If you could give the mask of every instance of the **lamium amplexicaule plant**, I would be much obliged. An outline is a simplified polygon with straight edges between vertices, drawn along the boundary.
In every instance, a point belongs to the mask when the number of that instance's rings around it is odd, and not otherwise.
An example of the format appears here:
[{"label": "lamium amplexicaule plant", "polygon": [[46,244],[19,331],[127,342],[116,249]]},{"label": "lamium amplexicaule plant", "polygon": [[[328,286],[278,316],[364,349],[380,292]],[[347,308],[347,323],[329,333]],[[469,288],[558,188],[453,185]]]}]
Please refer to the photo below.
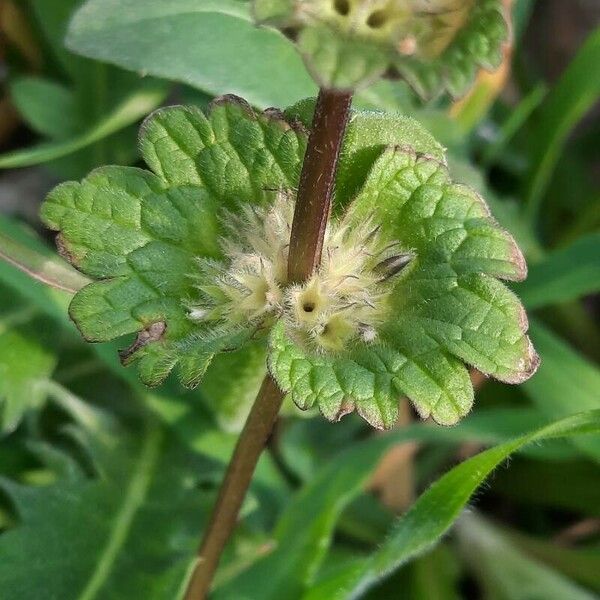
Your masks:
[{"label": "lamium amplexicaule plant", "polygon": [[[139,132],[139,147],[147,168],[100,166],[81,181],[62,183],[48,194],[40,212],[45,225],[55,233],[59,253],[90,280],[73,296],[68,313],[87,342],[121,341],[120,359],[124,366],[135,365],[144,385],[159,386],[173,373],[185,387],[198,387],[215,356],[259,346],[265,350],[267,373],[236,445],[200,545],[199,555],[181,591],[188,600],[204,598],[210,590],[223,551],[233,531],[256,465],[284,402],[336,422],[354,411],[378,431],[395,427],[402,404],[409,401],[419,416],[441,426],[454,426],[473,409],[474,397],[471,369],[508,384],[520,384],[534,375],[540,360],[528,336],[528,318],[518,297],[502,281],[522,281],[528,273],[524,257],[513,237],[498,224],[480,193],[454,179],[444,148],[421,124],[409,116],[351,109],[353,95],[382,78],[406,81],[425,102],[445,95],[464,96],[480,69],[494,70],[500,63],[510,30],[501,0],[254,0],[251,11],[258,27],[276,29],[292,40],[320,91],[317,98],[303,100],[292,106],[259,111],[237,95],[218,96],[204,111],[194,106],[165,106],[148,115]],[[387,570],[373,565],[318,598],[351,598],[339,590],[365,589]],[[407,542],[415,555],[429,545],[415,534]],[[486,473],[516,446],[502,450],[482,471]],[[246,597],[243,592],[228,589],[222,598]],[[294,591],[283,588],[277,598],[295,598]]]},{"label": "lamium amplexicaule plant", "polygon": [[[524,382],[535,372],[539,360],[527,335],[527,317],[519,300],[499,279],[520,281],[527,275],[524,258],[513,238],[496,223],[483,198],[469,187],[452,181],[443,149],[414,119],[350,110],[353,92],[382,76],[403,77],[423,96],[464,93],[478,68],[497,66],[508,30],[498,0],[450,0],[256,0],[253,11],[259,23],[279,28],[295,40],[308,69],[320,86],[319,96],[282,111],[273,108],[259,113],[238,96],[224,96],[213,101],[206,114],[192,106],[165,107],[150,115],[141,128],[139,144],[148,169],[103,166],[81,181],[61,184],[48,195],[41,212],[46,226],[58,232],[57,245],[62,255],[94,281],[76,293],[68,311],[86,341],[102,342],[136,332],[134,343],[120,353],[123,364],[137,363],[142,382],[156,387],[175,369],[184,386],[197,386],[214,356],[259,340],[268,347],[268,373],[238,444],[200,554],[188,597],[204,597],[240,506],[254,466],[286,395],[302,410],[315,406],[332,422],[355,410],[376,429],[391,428],[397,420],[401,398],[408,397],[421,417],[452,426],[471,410],[474,394],[467,364],[508,384]],[[242,473],[236,462],[248,462]]]}]

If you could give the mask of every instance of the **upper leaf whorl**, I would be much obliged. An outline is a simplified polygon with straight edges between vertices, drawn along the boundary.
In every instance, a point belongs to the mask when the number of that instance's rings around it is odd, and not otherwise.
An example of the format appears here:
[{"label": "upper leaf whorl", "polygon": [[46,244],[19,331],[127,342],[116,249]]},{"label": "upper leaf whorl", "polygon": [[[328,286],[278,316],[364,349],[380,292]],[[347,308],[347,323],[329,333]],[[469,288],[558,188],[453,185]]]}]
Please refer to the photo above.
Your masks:
[{"label": "upper leaf whorl", "polygon": [[329,225],[320,268],[305,285],[288,285],[286,278],[287,247],[297,184],[307,139],[305,127],[288,111],[288,121],[276,110],[257,113],[239,98],[227,97],[216,101],[207,115],[193,108],[173,107],[157,111],[142,127],[140,145],[150,170],[104,166],[79,183],[64,183],[50,193],[41,211],[45,223],[57,232],[60,251],[80,270],[97,279],[74,296],[69,312],[86,339],[99,342],[135,333],[137,337],[122,355],[123,363],[137,362],[143,382],[156,386],[175,368],[183,384],[197,386],[215,354],[240,348],[252,340],[269,346],[268,364],[275,379],[301,408],[316,406],[332,421],[355,409],[376,428],[390,427],[396,419],[399,396],[408,395],[421,415],[449,425],[458,421],[472,406],[473,392],[465,362],[500,380],[519,383],[533,374],[539,361],[526,334],[528,322],[518,298],[496,279],[522,280],[526,273],[524,258],[511,236],[497,225],[481,197],[466,186],[452,183],[441,147],[413,120],[374,113],[353,113],[341,157],[334,212]]}]

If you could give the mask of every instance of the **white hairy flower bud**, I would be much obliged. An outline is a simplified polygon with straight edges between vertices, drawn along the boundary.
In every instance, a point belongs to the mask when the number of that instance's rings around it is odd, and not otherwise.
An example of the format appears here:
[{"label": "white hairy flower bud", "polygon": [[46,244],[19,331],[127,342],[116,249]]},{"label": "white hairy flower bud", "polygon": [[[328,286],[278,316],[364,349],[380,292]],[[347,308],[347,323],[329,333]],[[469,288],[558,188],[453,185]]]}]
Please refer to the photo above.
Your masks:
[{"label": "white hairy flower bud", "polygon": [[377,328],[384,321],[388,306],[387,299],[396,279],[411,263],[415,257],[414,253],[402,247],[400,242],[382,243],[376,226],[369,219],[359,224],[353,222],[351,212],[339,220],[331,220],[325,236],[321,264],[311,278],[303,284],[287,284],[288,249],[294,208],[291,194],[280,192],[271,206],[263,208],[246,208],[236,215],[229,213],[224,216],[225,235],[221,242],[224,256],[222,262],[204,258],[198,260],[199,271],[196,275],[199,299],[189,306],[189,317],[197,322],[219,320],[237,324],[251,324],[261,328],[275,318],[283,318],[292,334],[302,343],[318,351],[341,352],[353,339],[369,344],[377,340]]}]

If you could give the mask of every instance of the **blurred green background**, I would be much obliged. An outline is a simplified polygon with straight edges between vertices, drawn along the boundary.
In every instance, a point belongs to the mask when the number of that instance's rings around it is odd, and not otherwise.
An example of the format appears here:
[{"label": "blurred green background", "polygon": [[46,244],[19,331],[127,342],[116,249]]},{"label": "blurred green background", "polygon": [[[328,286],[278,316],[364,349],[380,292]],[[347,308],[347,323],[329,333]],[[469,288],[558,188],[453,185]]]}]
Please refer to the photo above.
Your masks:
[{"label": "blurred green background", "polygon": [[[174,598],[181,582],[240,427],[264,373],[261,349],[215,362],[200,390],[183,392],[174,381],[153,392],[140,388],[135,373],[119,366],[114,344],[85,345],[66,315],[69,294],[42,286],[11,265],[29,248],[41,273],[55,260],[49,233],[42,230],[36,213],[45,194],[60,181],[80,177],[102,164],[138,165],[137,130],[142,118],[162,104],[189,103],[205,107],[216,94],[237,93],[259,108],[286,106],[317,91],[290,43],[277,33],[256,28],[245,19],[246,1],[228,0],[232,10],[185,12],[182,2],[91,0],[115,8],[94,20],[81,12],[65,34],[80,0],[0,0],[0,259],[0,320],[0,598],[35,599],[45,587],[49,598]],[[286,408],[258,470],[240,527],[219,571],[220,597],[235,598],[233,583],[261,577],[250,565],[277,545],[284,550],[268,563],[276,571],[281,560],[281,582],[317,554],[319,536],[333,537],[329,551],[308,569],[316,580],[325,580],[378,548],[392,523],[440,474],[483,448],[521,434],[554,419],[600,407],[600,304],[600,3],[595,0],[518,0],[510,3],[514,32],[500,71],[480,75],[470,95],[456,103],[444,98],[424,107],[402,82],[382,81],[357,95],[354,107],[415,115],[448,149],[453,177],[480,190],[500,223],[515,236],[528,258],[529,279],[513,286],[529,310],[532,337],[543,362],[537,375],[520,387],[501,385],[473,373],[479,398],[473,415],[453,431],[416,423],[407,405],[401,426],[409,429],[355,468],[352,482],[342,478],[343,452],[376,437],[354,414],[332,426],[317,416]],[[371,589],[364,598],[424,598],[559,599],[598,598],[600,593],[600,442],[595,436],[531,446],[493,476],[448,538]],[[312,545],[286,530],[286,519],[301,528],[302,505]],[[255,597],[296,598],[291,589]],[[131,489],[143,491],[133,507],[126,505]]]}]

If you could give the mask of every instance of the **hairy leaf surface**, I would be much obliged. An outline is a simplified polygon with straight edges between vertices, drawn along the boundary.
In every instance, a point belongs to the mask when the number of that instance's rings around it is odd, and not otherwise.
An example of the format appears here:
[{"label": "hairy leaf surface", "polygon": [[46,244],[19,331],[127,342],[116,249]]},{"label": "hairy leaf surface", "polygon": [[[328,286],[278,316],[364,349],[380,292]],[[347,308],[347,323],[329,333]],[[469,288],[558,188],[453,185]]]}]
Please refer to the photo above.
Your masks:
[{"label": "hairy leaf surface", "polygon": [[432,416],[440,424],[453,424],[468,412],[473,402],[472,385],[462,361],[502,381],[518,383],[528,379],[537,368],[539,360],[527,335],[528,323],[525,312],[518,298],[495,277],[520,281],[526,274],[525,261],[513,238],[496,224],[482,198],[467,186],[452,183],[444,162],[405,147],[393,146],[384,151],[373,165],[350,210],[355,225],[371,219],[390,243],[415,254],[411,263],[397,279],[390,297],[389,315],[380,328],[377,343],[326,356],[307,353],[285,334],[283,325],[276,327],[272,335],[271,369],[279,384],[303,407],[317,405],[328,419],[336,420],[354,408],[375,427],[390,427],[397,416],[397,397],[404,395],[409,397],[422,417]]},{"label": "hairy leaf surface", "polygon": [[234,342],[236,334],[227,331],[207,337],[196,331],[187,316],[186,302],[193,294],[193,275],[197,257],[218,257],[220,253],[217,237],[221,228],[218,216],[222,208],[233,209],[241,203],[261,204],[274,193],[270,190],[296,186],[306,137],[301,129],[294,129],[275,111],[258,114],[238,98],[226,97],[214,103],[209,116],[194,108],[175,107],[155,112],[142,127],[140,143],[146,161],[154,172],[122,167],[104,167],[93,172],[80,183],[68,182],[56,188],[47,198],[41,215],[50,228],[60,232],[57,242],[62,253],[81,271],[98,279],[78,293],[71,304],[70,313],[85,338],[91,341],[103,341],[138,332],[143,332],[123,360],[140,359],[141,378],[150,385],[159,384],[179,362],[181,379],[188,385],[196,385],[215,352]]},{"label": "hairy leaf surface", "polygon": [[558,421],[510,441],[484,451],[457,466],[444,475],[422,494],[405,515],[397,521],[385,542],[374,553],[310,587],[302,597],[305,600],[349,600],[358,597],[383,578],[432,547],[454,523],[477,488],[494,469],[511,455],[530,443],[548,439],[589,434],[597,435],[600,430],[600,412],[596,410],[581,413]]},{"label": "hairy leaf surface", "polygon": [[[497,225],[484,201],[471,188],[451,182],[442,147],[419,125],[408,118],[357,112],[352,115],[341,159],[333,224],[344,221],[351,230],[371,221],[382,245],[409,253],[408,267],[391,277],[381,319],[370,343],[354,339],[336,351],[321,352],[298,341],[282,317],[272,331],[269,365],[278,383],[302,410],[316,405],[330,421],[356,410],[376,428],[390,428],[397,418],[399,397],[408,395],[423,418],[431,416],[441,424],[454,424],[472,407],[473,391],[464,362],[503,381],[514,383],[528,379],[538,362],[527,335],[527,320],[519,300],[495,278],[522,280],[526,271],[523,256],[511,236]],[[175,107],[157,111],[143,125],[139,143],[150,170],[107,166],[93,172],[80,183],[68,182],[53,190],[41,211],[47,225],[58,232],[58,248],[76,267],[97,280],[76,293],[69,312],[86,339],[99,342],[135,333],[135,340],[120,355],[125,364],[138,360],[142,381],[156,386],[176,367],[184,385],[198,386],[215,353],[236,350],[256,336],[263,336],[286,310],[285,302],[263,323],[219,317],[215,320],[190,318],[199,294],[196,284],[215,288],[225,276],[222,267],[200,271],[198,260],[232,260],[224,251],[223,239],[243,237],[246,223],[223,224],[224,211],[244,215],[244,207],[274,208],[281,191],[293,196],[298,183],[312,104],[309,100],[289,110],[286,117],[272,109],[259,114],[235,96],[215,100],[207,116],[193,108]],[[253,239],[266,235],[261,229]]]}]

